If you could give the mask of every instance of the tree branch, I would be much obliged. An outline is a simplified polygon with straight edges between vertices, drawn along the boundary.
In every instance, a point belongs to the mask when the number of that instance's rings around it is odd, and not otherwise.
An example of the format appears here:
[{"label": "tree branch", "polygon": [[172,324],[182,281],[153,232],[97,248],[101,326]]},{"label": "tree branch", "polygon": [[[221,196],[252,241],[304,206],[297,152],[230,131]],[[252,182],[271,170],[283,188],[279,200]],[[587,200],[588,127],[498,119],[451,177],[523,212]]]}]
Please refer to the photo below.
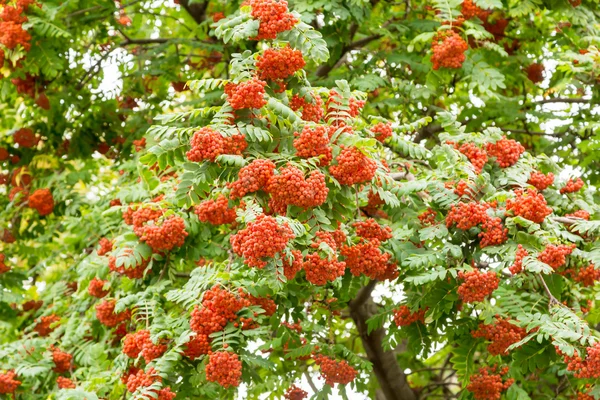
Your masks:
[{"label": "tree branch", "polygon": [[199,24],[203,22],[206,18],[206,13],[208,6],[208,1],[202,2],[193,2],[190,0],[180,0],[180,5],[188,12],[195,22]]},{"label": "tree branch", "polygon": [[572,103],[570,104],[578,103],[585,104],[590,103],[590,100],[588,100],[580,98],[549,98],[547,99],[543,99],[538,101],[534,101],[533,104],[540,104],[561,103]]}]

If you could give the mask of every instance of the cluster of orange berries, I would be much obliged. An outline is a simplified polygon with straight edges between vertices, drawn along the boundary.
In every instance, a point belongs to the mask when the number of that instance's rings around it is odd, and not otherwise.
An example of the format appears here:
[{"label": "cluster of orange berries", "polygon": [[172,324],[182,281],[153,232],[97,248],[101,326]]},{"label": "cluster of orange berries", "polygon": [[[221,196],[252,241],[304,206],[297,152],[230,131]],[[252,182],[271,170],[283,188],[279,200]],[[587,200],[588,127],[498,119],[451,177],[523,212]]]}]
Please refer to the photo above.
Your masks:
[{"label": "cluster of orange berries", "polygon": [[433,65],[433,69],[437,71],[440,67],[458,69],[462,67],[462,65],[466,58],[465,53],[468,49],[467,43],[454,31],[449,30],[447,31],[438,32],[434,37],[432,43],[432,49],[433,53],[431,59]]},{"label": "cluster of orange berries", "polygon": [[60,389],[75,389],[76,387],[75,383],[70,379],[65,377],[59,376],[56,381],[59,388]]},{"label": "cluster of orange berries", "polygon": [[266,82],[258,79],[257,77],[250,80],[236,84],[232,83],[228,83],[225,87],[225,92],[227,96],[227,100],[232,108],[236,110],[250,108],[260,109],[267,104],[265,97],[266,92],[265,90]]},{"label": "cluster of orange berries", "polygon": [[576,270],[570,269],[565,271],[565,274],[570,274],[576,282],[581,283],[585,287],[589,287],[594,286],[597,281],[600,281],[600,270],[595,268],[594,264],[590,264],[586,267],[583,267]]},{"label": "cluster of orange berries", "polygon": [[578,210],[573,213],[565,214],[565,217],[571,217],[578,218],[586,220],[589,220],[590,218],[590,213],[584,210],[580,210],[582,209]]},{"label": "cluster of orange berries", "polygon": [[566,264],[566,256],[571,254],[574,249],[576,248],[576,244],[566,245],[556,245],[548,244],[542,252],[538,256],[538,260],[547,264],[551,266],[555,270]]},{"label": "cluster of orange berries", "polygon": [[288,11],[288,3],[284,0],[247,0],[241,5],[249,5],[252,9],[251,13],[252,17],[260,21],[258,35],[254,39],[256,40],[275,39],[279,33],[292,29],[298,22],[298,19]]},{"label": "cluster of orange berries", "polygon": [[394,321],[397,327],[401,327],[408,326],[418,321],[424,324],[424,319],[426,311],[425,309],[420,309],[412,313],[407,305],[403,305],[394,311]]},{"label": "cluster of orange berries", "polygon": [[259,78],[263,80],[270,80],[278,82],[281,89],[286,88],[281,81],[291,76],[296,72],[302,69],[306,65],[301,51],[293,49],[289,46],[281,48],[270,48],[266,50],[257,58],[256,67],[258,71]]},{"label": "cluster of orange berries", "polygon": [[114,313],[116,302],[115,300],[108,300],[96,305],[96,316],[100,323],[110,328],[114,327],[123,322],[131,319],[131,310],[126,310],[119,313]]},{"label": "cluster of orange berries", "polygon": [[52,327],[56,322],[60,321],[60,317],[54,314],[46,316],[42,316],[34,327],[33,329],[41,336],[43,337],[47,336],[56,329],[56,326]]},{"label": "cluster of orange berries", "polygon": [[53,371],[60,373],[68,372],[73,366],[72,360],[73,356],[70,354],[53,347],[51,347],[53,360],[55,367],[54,365]]},{"label": "cluster of orange berries", "polygon": [[353,146],[349,147],[341,146],[342,148],[340,153],[336,158],[337,165],[334,165],[329,168],[331,174],[340,184],[347,185],[352,185],[371,181],[375,175],[377,168],[377,163],[364,154],[357,148]]},{"label": "cluster of orange berries", "polygon": [[[141,263],[135,265],[128,268],[123,263],[121,266],[117,266],[117,256],[110,256],[109,259],[109,270],[115,272],[121,275],[124,275],[131,279],[140,279],[144,277],[144,274],[150,262],[150,258],[141,260]],[[133,253],[133,250],[127,248],[118,258],[129,258],[129,255]]]},{"label": "cluster of orange berries", "polygon": [[218,285],[217,284],[203,294],[202,307],[195,306],[191,316],[190,325],[191,329],[200,335],[205,335],[207,339],[210,334],[221,331],[228,323],[237,320],[237,314],[241,309],[250,305],[250,301],[238,295],[243,291],[240,288],[237,295]]},{"label": "cluster of orange berries", "polygon": [[29,196],[28,201],[28,206],[33,209],[37,210],[40,216],[45,216],[50,214],[53,212],[54,204],[54,200],[51,192],[47,189],[37,189]]},{"label": "cluster of orange berries", "polygon": [[573,179],[569,179],[565,186],[560,189],[560,193],[562,194],[569,193],[573,193],[579,191],[584,185],[584,181],[580,178],[578,178],[574,180]]},{"label": "cluster of orange berries", "polygon": [[379,142],[383,142],[388,138],[392,136],[393,134],[392,124],[388,123],[380,122],[375,125],[370,129],[373,134],[375,135],[375,139],[379,141]]},{"label": "cluster of orange berries", "polygon": [[305,125],[301,133],[294,133],[297,138],[293,141],[293,145],[296,150],[296,156],[303,158],[320,157],[320,165],[323,166],[329,165],[332,159],[332,149],[330,146],[330,131],[326,125],[319,125],[312,127]]},{"label": "cluster of orange berries", "polygon": [[193,135],[190,143],[192,148],[186,154],[188,160],[195,162],[200,162],[206,160],[214,162],[217,157],[224,154],[235,155],[241,155],[243,151],[247,148],[247,143],[243,135],[234,135],[230,137],[225,137],[209,127],[203,127]]},{"label": "cluster of orange berries", "polygon": [[544,69],[545,69],[543,64],[539,63],[533,63],[528,66],[526,70],[528,79],[535,84],[543,81],[544,77],[543,75]]},{"label": "cluster of orange berries", "polygon": [[22,307],[23,311],[39,310],[42,306],[44,301],[40,300],[36,301],[37,300],[30,300],[22,304]]},{"label": "cluster of orange berries", "polygon": [[292,280],[296,275],[303,267],[303,258],[302,253],[298,250],[292,250],[291,262],[288,258],[283,258],[283,271],[284,275],[287,280]]},{"label": "cluster of orange berries", "polygon": [[431,225],[435,224],[437,213],[436,211],[430,208],[427,209],[427,210],[420,214],[418,216],[419,221],[424,225]]},{"label": "cluster of orange berries", "polygon": [[141,354],[147,364],[148,363],[162,355],[166,351],[167,347],[165,344],[154,344],[151,339],[149,330],[140,330],[140,331],[126,335],[123,342],[123,353],[129,357],[135,359]]},{"label": "cluster of orange berries", "polygon": [[6,273],[6,272],[10,271],[11,268],[5,264],[5,254],[0,254],[0,274]]},{"label": "cluster of orange berries", "polygon": [[344,385],[353,381],[357,375],[357,370],[348,364],[346,360],[338,361],[322,355],[315,355],[314,358],[316,364],[320,367],[320,371],[322,378],[324,378],[327,385],[333,386],[337,383]]},{"label": "cluster of orange berries", "polygon": [[279,214],[285,214],[288,206],[292,205],[304,208],[316,207],[322,204],[326,201],[329,190],[326,185],[325,180],[325,175],[317,170],[313,170],[305,180],[304,173],[299,169],[293,166],[287,166],[279,171],[279,174],[272,176],[267,185],[266,191],[271,194],[271,199],[269,203],[270,208],[275,212]]},{"label": "cluster of orange berries", "polygon": [[[144,388],[150,386],[156,382],[162,382],[162,379],[155,369],[151,367],[147,373],[140,369],[132,371],[127,377],[126,385],[129,392],[133,393],[140,388]],[[158,400],[171,400],[176,397],[176,393],[173,393],[169,387],[165,387],[155,392],[157,396],[145,396],[149,400],[155,399]]]},{"label": "cluster of orange berries", "polygon": [[488,156],[495,157],[497,162],[501,168],[506,168],[515,165],[520,158],[521,154],[525,152],[525,148],[517,141],[503,137],[495,143],[488,143],[486,147]]},{"label": "cluster of orange berries", "polygon": [[517,249],[514,263],[509,267],[510,272],[514,275],[519,273],[522,271],[523,267],[522,262],[523,264],[523,259],[528,256],[529,253],[524,249],[522,245],[519,244]]},{"label": "cluster of orange berries", "polygon": [[235,387],[239,385],[242,372],[242,364],[237,354],[230,352],[216,352],[209,355],[209,360],[206,366],[206,379],[211,382],[216,382],[224,388]]},{"label": "cluster of orange berries", "polygon": [[108,290],[104,290],[104,286],[109,282],[97,278],[93,278],[90,282],[88,286],[88,292],[91,296],[99,298],[103,298],[111,292]]},{"label": "cluster of orange berries", "polygon": [[238,255],[243,257],[245,262],[249,266],[253,266],[259,268],[263,268],[268,263],[262,259],[274,257],[278,253],[284,250],[290,239],[294,239],[294,235],[290,227],[286,224],[279,224],[275,218],[262,214],[253,221],[248,223],[246,228],[231,236],[230,241],[234,252]]},{"label": "cluster of orange berries", "polygon": [[372,239],[376,239],[382,242],[392,238],[392,231],[391,227],[387,226],[380,225],[375,219],[370,218],[363,221],[358,221],[352,224],[355,229],[356,234],[360,237],[368,240]]},{"label": "cluster of orange berries", "polygon": [[27,128],[21,128],[14,133],[13,138],[14,142],[21,147],[26,148],[32,148],[39,143],[40,139],[31,129]]},{"label": "cluster of orange berries", "polygon": [[317,123],[323,118],[324,114],[323,105],[323,101],[320,96],[313,93],[312,96],[313,102],[307,102],[305,98],[294,94],[289,104],[291,109],[295,111],[302,110],[301,118],[305,121],[311,121]]},{"label": "cluster of orange berries", "polygon": [[4,373],[0,373],[0,394],[10,394],[15,392],[17,388],[21,385],[21,381],[16,380],[16,373],[12,370]]},{"label": "cluster of orange berries", "polygon": [[479,7],[471,0],[464,0],[461,7],[461,13],[465,20],[472,19],[474,17],[478,17],[482,21],[486,21],[488,17],[491,12],[483,9]]},{"label": "cluster of orange berries", "polygon": [[175,215],[171,215],[159,223],[157,220],[154,224],[147,224],[141,227],[134,226],[134,231],[142,242],[146,242],[154,252],[158,252],[169,251],[177,247],[181,247],[184,243],[185,239],[188,235],[183,218]]},{"label": "cluster of orange berries", "polygon": [[508,347],[524,338],[527,334],[526,330],[511,323],[506,319],[496,316],[493,324],[488,325],[481,323],[476,331],[472,331],[471,334],[474,338],[484,338],[487,340],[491,341],[487,348],[491,355],[506,355]]},{"label": "cluster of orange berries", "polygon": [[[31,44],[31,36],[23,28],[23,24],[27,22],[28,18],[24,15],[23,15],[31,4],[35,4],[35,0],[17,0],[15,6],[8,5],[6,0],[3,0],[0,4],[2,4],[3,8],[0,14],[0,44],[4,45],[7,49],[14,50],[19,44],[27,51],[29,51]],[[2,61],[4,61],[4,51],[0,50]]]},{"label": "cluster of orange berries", "polygon": [[458,280],[465,280],[459,287],[457,292],[462,301],[466,303],[481,302],[495,290],[498,288],[499,283],[499,279],[496,273],[492,271],[490,271],[483,273],[477,269],[472,271],[466,272],[460,271],[458,274]]},{"label": "cluster of orange berries", "polygon": [[537,190],[542,191],[549,187],[549,186],[553,184],[554,180],[554,174],[550,172],[546,175],[539,171],[535,171],[531,173],[528,183],[534,186]]},{"label": "cluster of orange berries", "polygon": [[473,166],[477,173],[481,173],[484,167],[488,160],[488,156],[486,151],[478,147],[472,143],[465,143],[458,147],[457,147],[459,151],[467,157]]},{"label": "cluster of orange berries", "polygon": [[516,196],[515,199],[507,199],[506,204],[506,209],[513,212],[515,214],[538,224],[543,222],[546,217],[551,214],[553,210],[548,206],[545,197],[534,189],[528,189],[525,191],[518,189],[514,191]]},{"label": "cluster of orange berries", "polygon": [[215,225],[231,224],[231,223],[235,222],[236,216],[236,209],[229,207],[227,198],[220,194],[216,200],[209,199],[203,201],[193,209],[201,222],[206,222]]},{"label": "cluster of orange berries", "polygon": [[302,400],[307,398],[308,397],[308,393],[295,385],[292,385],[291,387],[287,389],[286,393],[284,395],[284,399],[287,400]]},{"label": "cluster of orange berries", "polygon": [[[338,260],[337,253],[338,248],[341,244],[336,239],[334,235],[330,232],[319,231],[315,235],[315,239],[311,245],[312,248],[319,249],[324,242],[332,251],[323,258],[318,251],[307,255],[303,260],[302,267],[305,271],[307,280],[314,285],[325,285],[328,281],[333,281],[344,274],[346,263]],[[298,252],[299,258],[302,255]]]},{"label": "cluster of orange berries", "polygon": [[99,244],[99,248],[96,253],[100,256],[103,256],[112,251],[113,247],[113,242],[106,238],[101,238],[98,243]]},{"label": "cluster of orange berries", "polygon": [[454,223],[458,229],[464,230],[468,230],[478,225],[486,222],[490,218],[486,211],[490,208],[490,204],[477,202],[463,203],[462,202],[452,206],[446,217],[446,226],[451,227]]},{"label": "cluster of orange berries", "polygon": [[380,246],[381,242],[377,239],[362,240],[361,243],[351,246],[344,246],[340,252],[345,258],[346,265],[354,276],[359,276],[363,274],[373,279],[382,279],[388,275],[388,271],[393,276],[393,271],[397,269],[396,265],[389,262],[391,258],[390,254],[381,251]]},{"label": "cluster of orange berries", "polygon": [[[590,379],[595,378],[600,378],[600,341],[586,348],[586,356],[584,360],[576,353],[572,356],[564,355],[564,360],[567,365],[567,370],[575,372],[575,377],[578,378]],[[560,351],[556,351],[560,354]]]},{"label": "cluster of orange berries", "polygon": [[480,247],[483,248],[489,246],[500,245],[508,240],[508,230],[503,226],[501,218],[497,217],[488,217],[486,221],[482,225],[482,231],[478,235],[480,239]]},{"label": "cluster of orange berries", "polygon": [[498,371],[496,364],[492,367],[483,367],[479,369],[477,373],[471,376],[469,385],[467,386],[467,390],[471,392],[476,400],[500,400],[502,392],[506,391],[514,382],[514,379],[508,379],[503,382],[503,376],[508,373],[508,367],[504,367]]},{"label": "cluster of orange berries", "polygon": [[186,343],[186,347],[183,353],[185,356],[193,360],[203,355],[209,354],[211,350],[210,338],[204,334],[198,334],[193,337]]},{"label": "cluster of orange berries", "polygon": [[241,168],[238,174],[238,180],[227,185],[231,190],[231,195],[232,199],[244,197],[246,194],[258,191],[266,187],[271,177],[273,176],[276,166],[272,161],[263,159],[256,159],[246,166]]},{"label": "cluster of orange berries", "polygon": [[[328,115],[330,114],[333,116],[337,115],[340,112],[335,108],[342,105],[344,101],[343,97],[334,89],[330,90],[328,99],[326,105],[326,111]],[[349,101],[346,108],[345,106],[343,112],[347,114],[347,117],[353,118],[357,117],[360,113],[361,109],[365,106],[366,102],[363,100],[358,100],[352,97],[347,100]]]}]

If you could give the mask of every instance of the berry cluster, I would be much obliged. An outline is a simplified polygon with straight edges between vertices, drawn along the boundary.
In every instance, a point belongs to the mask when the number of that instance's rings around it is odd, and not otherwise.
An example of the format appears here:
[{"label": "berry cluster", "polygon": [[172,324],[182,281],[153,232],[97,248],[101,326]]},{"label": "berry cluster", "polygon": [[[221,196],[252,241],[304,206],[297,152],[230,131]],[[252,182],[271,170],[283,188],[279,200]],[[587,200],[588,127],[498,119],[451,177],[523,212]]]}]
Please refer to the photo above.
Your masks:
[{"label": "berry cluster", "polygon": [[[20,45],[24,50],[29,51],[31,44],[31,37],[28,32],[23,29],[23,24],[27,22],[28,18],[24,14],[27,10],[29,5],[35,3],[35,1],[29,0],[18,0],[15,6],[8,5],[3,2],[4,6],[0,16],[0,44],[4,45],[7,49],[13,50]],[[4,53],[2,50],[2,54],[4,57]]]},{"label": "berry cluster", "polygon": [[514,275],[519,273],[522,271],[523,267],[522,262],[523,264],[523,259],[528,256],[529,253],[524,249],[522,245],[519,244],[516,252],[515,259],[514,263],[509,268],[510,272]]},{"label": "berry cluster", "polygon": [[434,70],[438,70],[440,67],[458,69],[462,67],[462,65],[466,58],[465,53],[468,49],[467,43],[454,31],[450,30],[439,32],[434,36],[432,44],[432,50],[433,54],[431,60]]},{"label": "berry cluster", "polygon": [[62,351],[56,348],[51,348],[53,361],[55,366],[52,370],[58,373],[63,373],[69,371],[73,366],[72,360],[73,356],[70,354]]},{"label": "berry cluster", "polygon": [[28,201],[28,206],[33,209],[37,210],[37,211],[41,216],[45,216],[51,214],[53,210],[54,206],[54,202],[52,194],[49,189],[37,189],[29,196]]},{"label": "berry cluster", "polygon": [[60,317],[54,314],[50,315],[41,317],[33,329],[41,336],[43,337],[47,336],[56,329],[56,326],[52,327],[50,326],[55,324],[60,321]]},{"label": "berry cluster", "polygon": [[363,274],[373,279],[376,279],[385,273],[387,269],[387,265],[391,257],[390,253],[385,253],[380,250],[380,241],[377,239],[370,239],[372,240],[362,242],[353,246],[345,246],[341,248],[341,253],[345,258],[346,265],[354,276],[358,276]]},{"label": "berry cluster", "polygon": [[367,240],[374,239],[384,242],[392,237],[392,231],[391,227],[378,224],[376,220],[371,218],[366,220],[353,223],[352,226],[355,228],[357,236]]},{"label": "berry cluster", "polygon": [[201,222],[206,222],[215,225],[231,224],[231,223],[235,222],[236,216],[236,208],[229,208],[227,197],[221,195],[215,200],[209,199],[202,202],[193,209]]},{"label": "berry cluster", "polygon": [[483,9],[479,7],[471,0],[464,0],[461,9],[461,13],[465,20],[472,19],[474,17],[478,17],[482,21],[486,21],[488,17],[491,12]]},{"label": "berry cluster", "polygon": [[99,244],[99,248],[96,253],[100,256],[106,255],[108,253],[113,249],[113,242],[106,238],[101,238],[98,244]]},{"label": "berry cluster", "polygon": [[249,266],[253,266],[259,268],[263,268],[268,263],[262,259],[266,257],[272,258],[286,247],[289,240],[295,237],[290,227],[286,224],[280,225],[275,218],[261,214],[253,221],[247,224],[246,228],[231,236],[230,241],[234,252],[238,255],[243,257],[245,263]]},{"label": "berry cluster", "polygon": [[525,152],[525,148],[517,141],[503,137],[503,138],[493,144],[488,142],[486,149],[489,157],[495,157],[497,162],[501,168],[506,168],[515,165],[520,158],[521,154]]},{"label": "berry cluster", "polygon": [[[124,275],[131,279],[140,279],[144,277],[144,274],[150,262],[150,258],[146,259],[142,259],[141,263],[130,267],[126,267],[124,262],[121,266],[117,266],[117,257],[112,256],[109,259],[109,270],[115,272],[121,275]],[[118,256],[120,258],[130,258],[130,256],[134,251],[130,249],[126,249],[122,254]]]},{"label": "berry cluster", "polygon": [[314,359],[316,363],[320,368],[321,377],[324,378],[327,385],[333,386],[337,383],[344,385],[353,381],[357,375],[357,370],[348,364],[346,360],[338,361],[322,355],[315,355]]},{"label": "berry cluster", "polygon": [[600,378],[600,342],[596,342],[594,345],[586,348],[586,355],[584,360],[576,353],[572,356],[564,355],[564,360],[567,365],[567,370],[575,372],[575,378],[593,379],[592,378],[596,379]]},{"label": "berry cluster", "polygon": [[42,306],[44,301],[40,300],[38,301],[34,300],[30,300],[22,304],[22,307],[23,311],[39,310]]},{"label": "berry cluster", "polygon": [[352,185],[360,183],[365,183],[371,181],[375,175],[377,169],[377,165],[374,160],[371,159],[364,154],[356,147],[347,147],[341,146],[342,148],[340,153],[336,158],[337,165],[331,166],[329,170],[333,177],[339,181],[342,185]]},{"label": "berry cluster", "polygon": [[10,271],[11,268],[5,264],[5,256],[4,254],[0,254],[0,274],[6,273],[6,272]]},{"label": "berry cluster", "polygon": [[541,172],[535,171],[531,173],[528,183],[534,186],[537,190],[542,191],[549,187],[549,186],[553,184],[554,180],[554,174],[551,172],[545,175]]},{"label": "berry cluster", "polygon": [[330,232],[319,231],[315,235],[315,241],[310,245],[314,249],[318,249],[329,248],[324,257],[317,251],[307,255],[304,260],[302,267],[305,271],[307,281],[315,285],[325,285],[328,281],[333,281],[344,274],[346,263],[338,261],[337,253],[338,247],[334,235]]},{"label": "berry cluster", "polygon": [[543,64],[537,63],[533,63],[528,66],[526,70],[528,79],[535,84],[536,84],[543,81],[544,79],[543,73],[545,68]]},{"label": "berry cluster", "polygon": [[279,214],[285,214],[289,205],[292,205],[304,208],[309,208],[316,207],[322,204],[326,201],[329,190],[326,185],[324,174],[317,170],[312,171],[307,179],[304,178],[304,173],[298,168],[291,166],[287,166],[279,171],[279,174],[272,176],[267,185],[266,191],[271,194],[271,200],[269,204],[272,210]]},{"label": "berry cluster", "polygon": [[382,122],[375,125],[371,128],[371,132],[375,135],[375,139],[379,141],[379,142],[383,142],[388,138],[392,136],[393,134],[392,124],[390,123],[386,123]]},{"label": "berry cluster", "polygon": [[276,167],[274,163],[270,160],[256,159],[246,166],[240,169],[238,176],[238,180],[227,185],[231,190],[231,195],[232,199],[244,197],[246,194],[258,191],[266,187],[270,179],[273,175]]},{"label": "berry cluster", "polygon": [[560,189],[560,193],[562,194],[569,193],[573,193],[579,191],[584,185],[584,181],[580,178],[575,179],[577,180],[569,179],[565,186]]},{"label": "berry cluster", "polygon": [[162,355],[166,351],[167,347],[165,344],[154,344],[151,339],[149,330],[141,330],[135,333],[126,335],[123,342],[123,353],[132,358],[136,358],[141,354],[147,364],[148,363]]},{"label": "berry cluster", "polygon": [[298,22],[297,18],[288,11],[288,3],[284,0],[246,0],[242,5],[249,5],[252,9],[251,13],[252,17],[260,21],[258,35],[254,38],[255,40],[276,39],[277,34],[292,29]]},{"label": "berry cluster", "polygon": [[526,330],[511,323],[506,319],[496,316],[493,324],[488,325],[481,323],[476,331],[472,331],[471,334],[474,338],[483,338],[492,342],[487,347],[491,355],[506,355],[508,347],[524,338],[527,334]]},{"label": "berry cluster", "polygon": [[203,355],[209,354],[211,351],[211,340],[208,335],[204,334],[198,334],[191,338],[189,342],[186,343],[186,347],[183,353],[185,356],[193,360]]},{"label": "berry cluster", "polygon": [[291,386],[291,387],[287,389],[286,393],[284,395],[284,399],[287,400],[302,400],[307,398],[308,397],[308,393],[300,388],[294,385]]},{"label": "berry cluster", "polygon": [[476,269],[472,271],[465,273],[461,270],[458,274],[458,279],[465,281],[459,286],[458,291],[459,297],[466,303],[480,302],[485,300],[486,297],[493,293],[493,291],[497,289],[499,284],[499,279],[496,273],[492,271],[490,271],[483,273]]},{"label": "berry cluster", "polygon": [[472,143],[465,143],[459,147],[458,146],[458,150],[468,158],[477,173],[481,173],[484,167],[488,160],[488,156],[486,151],[478,147]]},{"label": "berry cluster", "polygon": [[208,363],[207,363],[205,371],[207,380],[211,382],[216,382],[224,388],[235,387],[239,385],[242,372],[242,364],[237,354],[230,352],[216,352],[211,354],[210,354]]},{"label": "berry cluster", "polygon": [[504,228],[501,218],[495,217],[489,217],[482,225],[482,232],[478,235],[480,239],[480,247],[483,248],[489,246],[500,245],[508,240],[508,229]]},{"label": "berry cluster", "polygon": [[418,215],[418,218],[423,225],[431,225],[435,224],[436,220],[437,212],[430,208],[427,209],[427,210],[422,213]]},{"label": "berry cluster", "polygon": [[114,312],[116,301],[114,300],[108,300],[96,305],[96,316],[100,323],[108,327],[114,327],[123,322],[130,320],[131,316],[131,310],[126,310],[119,313]]},{"label": "berry cluster", "polygon": [[267,80],[279,81],[287,78],[303,68],[306,64],[301,51],[293,49],[289,45],[282,48],[270,48],[264,51],[257,59],[256,66],[260,79]]},{"label": "berry cluster", "polygon": [[176,247],[181,247],[184,243],[185,239],[188,235],[183,218],[176,215],[172,215],[158,223],[144,225],[139,227],[134,225],[134,231],[141,241],[146,243],[151,247],[154,252],[158,252],[169,251]]},{"label": "berry cluster", "polygon": [[537,192],[535,189],[528,189],[525,191],[518,189],[514,191],[516,195],[515,199],[507,199],[506,204],[506,209],[513,211],[514,215],[520,216],[533,222],[538,223],[542,223],[546,217],[552,213],[553,211],[547,204],[546,200],[542,194]]},{"label": "berry cluster", "polygon": [[514,379],[507,379],[504,383],[502,377],[508,373],[508,367],[503,368],[497,372],[497,366],[490,367],[483,367],[479,369],[477,373],[471,376],[469,385],[467,386],[467,390],[471,392],[476,400],[500,400],[502,392],[507,390],[514,382]]},{"label": "berry cluster", "polygon": [[266,82],[263,81],[256,78],[248,81],[237,84],[229,83],[225,86],[225,92],[227,96],[227,100],[235,111],[236,110],[250,108],[260,109],[267,104],[265,97],[266,92],[265,91]]},{"label": "berry cluster", "polygon": [[247,143],[243,135],[234,135],[230,137],[225,137],[209,127],[204,127],[194,133],[190,142],[191,148],[186,154],[189,161],[198,162],[206,160],[214,162],[217,157],[222,154],[241,155],[243,151],[247,148]]},{"label": "berry cluster", "polygon": [[328,128],[324,125],[318,125],[313,128],[307,125],[305,125],[301,133],[295,133],[296,138],[293,143],[297,156],[303,158],[320,157],[320,165],[323,166],[329,165],[332,159],[332,149],[329,144],[330,138],[328,132]]},{"label": "berry cluster", "polygon": [[538,256],[538,260],[547,264],[551,266],[555,271],[566,263],[566,256],[571,254],[574,249],[576,248],[576,244],[568,245],[556,245],[549,244],[545,248]]},{"label": "berry cluster", "polygon": [[590,213],[584,210],[580,210],[582,209],[578,210],[573,213],[565,214],[565,217],[569,217],[578,218],[586,220],[589,220],[590,218]]},{"label": "berry cluster", "polygon": [[394,310],[394,321],[397,327],[401,327],[408,326],[418,321],[424,324],[424,319],[426,311],[425,309],[420,309],[412,313],[407,305],[401,305],[398,309]]},{"label": "berry cluster", "polygon": [[59,376],[56,381],[57,385],[58,385],[59,389],[75,389],[76,387],[75,383],[70,379],[65,377]]},{"label": "berry cluster", "polygon": [[[151,367],[149,368],[147,373],[142,370],[129,370],[132,372],[127,377],[126,385],[129,392],[133,393],[137,390],[150,386],[155,382],[162,382],[162,379],[155,369]],[[143,397],[149,400],[173,400],[177,395],[171,391],[170,387],[166,387],[154,392],[156,396],[147,395]]]},{"label": "berry cluster", "polygon": [[132,208],[131,205],[123,214],[123,219],[126,224],[135,226],[136,227],[141,227],[146,223],[150,221],[154,221],[161,217],[164,213],[164,210],[159,209],[155,209],[151,207],[137,207]]},{"label": "berry cluster", "polygon": [[292,250],[292,256],[291,261],[286,257],[283,258],[283,271],[284,275],[287,280],[291,280],[295,278],[296,274],[303,268],[303,260],[302,253],[298,250]]},{"label": "berry cluster", "polygon": [[90,282],[88,286],[88,292],[91,296],[99,298],[103,298],[111,292],[108,290],[103,290],[104,286],[109,282],[95,278],[93,278]]},{"label": "berry cluster", "polygon": [[305,121],[311,121],[317,123],[323,118],[324,114],[323,106],[323,102],[320,96],[313,93],[311,94],[312,102],[307,102],[304,97],[301,97],[296,94],[294,94],[289,104],[291,109],[295,111],[302,109],[301,118]]},{"label": "berry cluster", "polygon": [[572,274],[575,281],[581,284],[586,287],[590,287],[594,286],[597,281],[600,281],[600,269],[595,269],[595,265],[591,264],[586,267],[579,268],[575,273],[573,270]]},{"label": "berry cluster", "polygon": [[16,374],[14,371],[8,371],[4,373],[0,373],[0,394],[10,394],[15,392],[17,388],[21,385],[21,381],[15,380]]},{"label": "berry cluster", "polygon": [[27,148],[31,148],[35,146],[40,142],[40,138],[36,136],[32,130],[28,128],[21,128],[14,133],[13,139],[15,143],[22,147]]},{"label": "berry cluster", "polygon": [[220,331],[225,327],[228,322],[236,320],[238,311],[250,304],[248,300],[227,290],[218,285],[216,285],[204,293],[202,303],[202,308],[196,306],[192,312],[191,316],[190,325],[191,329],[201,335],[209,335],[212,333]]},{"label": "berry cluster", "polygon": [[469,203],[460,203],[452,206],[446,217],[446,226],[449,227],[456,223],[457,228],[463,230],[468,230],[478,225],[486,222],[490,218],[487,213],[487,211],[490,207],[488,203],[471,202]]}]

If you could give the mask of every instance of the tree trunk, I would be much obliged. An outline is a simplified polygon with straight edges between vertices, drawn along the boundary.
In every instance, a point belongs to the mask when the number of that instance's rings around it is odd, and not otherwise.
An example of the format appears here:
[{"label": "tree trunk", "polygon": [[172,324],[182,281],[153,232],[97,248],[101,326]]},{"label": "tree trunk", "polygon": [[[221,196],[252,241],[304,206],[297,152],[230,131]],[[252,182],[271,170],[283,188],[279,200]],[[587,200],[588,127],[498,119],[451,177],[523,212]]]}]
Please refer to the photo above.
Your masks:
[{"label": "tree trunk", "polygon": [[377,306],[370,295],[376,284],[376,281],[371,281],[368,285],[362,288],[357,295],[357,297],[349,303],[350,314],[356,325],[368,358],[373,365],[373,370],[378,381],[380,388],[377,395],[377,399],[386,400],[417,400],[417,395],[409,386],[405,375],[398,363],[395,355],[393,351],[384,351],[382,347],[382,343],[385,336],[385,330],[381,328],[376,329],[369,334],[366,321],[377,313]]},{"label": "tree trunk", "polygon": [[199,2],[193,3],[189,0],[180,0],[180,4],[192,17],[198,24],[202,23],[206,17],[206,10],[208,6],[208,2]]}]

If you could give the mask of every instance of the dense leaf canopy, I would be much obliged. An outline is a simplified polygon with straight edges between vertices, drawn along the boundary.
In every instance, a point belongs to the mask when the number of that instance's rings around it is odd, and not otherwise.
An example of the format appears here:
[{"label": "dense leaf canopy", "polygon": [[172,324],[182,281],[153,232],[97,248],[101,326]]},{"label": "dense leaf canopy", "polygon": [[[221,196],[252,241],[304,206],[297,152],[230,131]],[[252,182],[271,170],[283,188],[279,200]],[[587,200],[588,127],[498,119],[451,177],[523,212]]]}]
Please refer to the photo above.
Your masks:
[{"label": "dense leaf canopy", "polygon": [[596,1],[488,0],[337,0],[160,1],[0,1],[1,113],[0,318],[0,396],[28,399],[105,399],[304,398],[461,399],[600,398],[600,287],[599,200],[595,187],[600,181],[598,109],[600,53],[600,8]]}]

